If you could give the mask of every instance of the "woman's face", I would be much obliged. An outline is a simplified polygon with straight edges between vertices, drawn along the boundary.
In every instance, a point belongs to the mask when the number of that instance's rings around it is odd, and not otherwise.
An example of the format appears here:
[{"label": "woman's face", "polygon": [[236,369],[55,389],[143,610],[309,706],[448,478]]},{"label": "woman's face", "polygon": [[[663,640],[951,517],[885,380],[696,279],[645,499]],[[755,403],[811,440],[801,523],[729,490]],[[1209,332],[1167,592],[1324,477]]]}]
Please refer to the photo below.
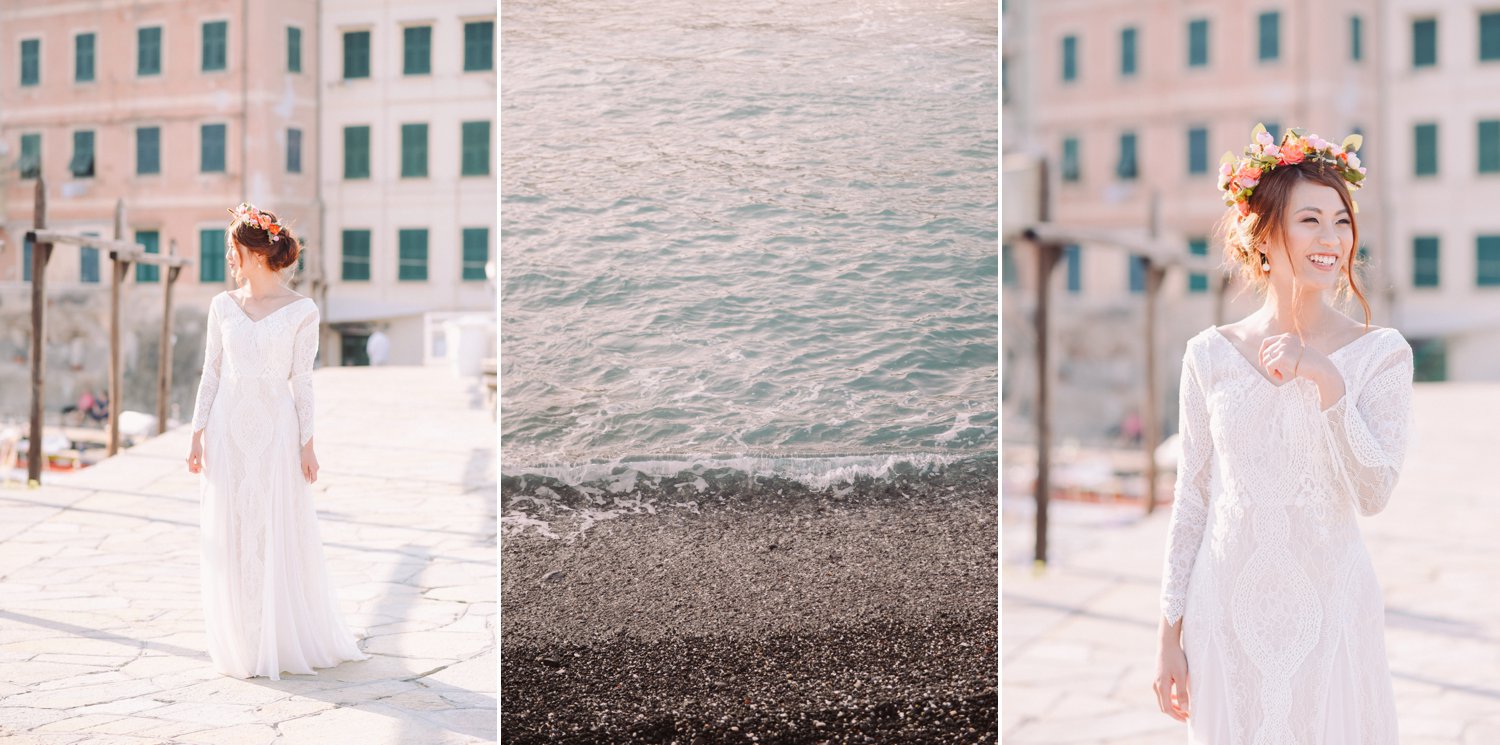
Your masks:
[{"label": "woman's face", "polygon": [[1335,289],[1346,265],[1352,260],[1353,242],[1353,219],[1337,192],[1329,186],[1306,181],[1298,181],[1291,191],[1282,227],[1282,247],[1273,239],[1265,251],[1271,268],[1268,279],[1278,292],[1292,293],[1294,277],[1298,287],[1315,290]]},{"label": "woman's face", "polygon": [[231,238],[227,241],[226,262],[232,277],[237,284],[241,284],[248,280],[248,274],[253,271],[254,258],[252,254]]}]

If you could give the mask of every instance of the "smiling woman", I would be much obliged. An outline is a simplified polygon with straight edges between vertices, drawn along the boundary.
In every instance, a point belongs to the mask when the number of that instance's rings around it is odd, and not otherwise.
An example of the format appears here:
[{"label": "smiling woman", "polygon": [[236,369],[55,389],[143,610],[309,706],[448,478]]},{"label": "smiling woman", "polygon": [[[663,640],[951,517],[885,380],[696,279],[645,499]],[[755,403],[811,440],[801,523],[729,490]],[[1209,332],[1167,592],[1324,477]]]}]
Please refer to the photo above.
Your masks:
[{"label": "smiling woman", "polygon": [[[1219,182],[1230,208],[1222,224],[1226,255],[1265,296],[1261,309],[1225,327],[1210,326],[1189,341],[1182,371],[1180,410],[1182,448],[1163,575],[1156,697],[1163,712],[1191,724],[1192,743],[1246,742],[1396,743],[1395,698],[1385,655],[1382,594],[1355,518],[1383,510],[1399,476],[1409,432],[1413,368],[1411,348],[1395,329],[1369,327],[1369,310],[1351,268],[1359,235],[1352,192],[1364,178],[1353,137],[1341,147],[1291,130],[1278,142],[1258,127],[1244,158],[1226,157]],[[1366,317],[1358,323],[1329,304],[1332,292],[1357,297]]]}]

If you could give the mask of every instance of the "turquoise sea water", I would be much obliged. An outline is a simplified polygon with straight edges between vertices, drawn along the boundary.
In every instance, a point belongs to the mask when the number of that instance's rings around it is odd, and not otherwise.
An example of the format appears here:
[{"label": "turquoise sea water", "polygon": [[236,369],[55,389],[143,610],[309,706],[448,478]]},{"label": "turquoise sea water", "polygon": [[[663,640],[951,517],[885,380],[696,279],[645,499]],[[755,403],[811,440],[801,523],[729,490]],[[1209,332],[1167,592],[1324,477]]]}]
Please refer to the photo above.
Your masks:
[{"label": "turquoise sea water", "polygon": [[790,478],[811,486],[994,455],[997,444],[997,64],[995,2],[800,2],[761,0],[733,3],[516,0],[502,4],[501,220],[502,470],[509,483],[610,483],[714,468]]}]

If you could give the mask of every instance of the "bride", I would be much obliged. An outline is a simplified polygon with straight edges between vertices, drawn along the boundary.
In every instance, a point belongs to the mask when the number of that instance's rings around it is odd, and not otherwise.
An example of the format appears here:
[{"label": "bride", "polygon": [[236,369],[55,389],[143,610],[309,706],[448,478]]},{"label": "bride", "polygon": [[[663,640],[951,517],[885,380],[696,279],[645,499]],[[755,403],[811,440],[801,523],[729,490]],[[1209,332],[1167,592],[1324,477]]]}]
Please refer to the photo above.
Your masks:
[{"label": "bride", "polygon": [[307,485],[317,480],[319,466],[313,447],[313,391],[311,371],[317,353],[320,313],[313,301],[282,286],[281,271],[295,264],[301,249],[296,237],[271,214],[242,202],[228,231],[226,259],[240,289],[215,295],[209,306],[205,360],[194,412],[188,471],[201,475],[202,587],[209,654],[218,672],[240,678],[263,676],[279,680],[282,672],[305,674],[349,660],[367,659],[339,615],[327,575],[315,511]]}]

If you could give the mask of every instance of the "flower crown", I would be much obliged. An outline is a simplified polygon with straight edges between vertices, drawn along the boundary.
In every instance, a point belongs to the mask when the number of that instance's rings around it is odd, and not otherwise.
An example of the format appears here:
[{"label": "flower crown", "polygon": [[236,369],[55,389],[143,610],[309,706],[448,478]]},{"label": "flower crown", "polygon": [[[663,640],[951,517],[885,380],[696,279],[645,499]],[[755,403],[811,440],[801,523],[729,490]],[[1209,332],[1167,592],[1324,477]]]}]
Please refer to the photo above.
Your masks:
[{"label": "flower crown", "polygon": [[1343,178],[1350,192],[1360,188],[1366,172],[1355,152],[1363,144],[1361,135],[1351,134],[1338,146],[1315,135],[1304,135],[1301,129],[1289,129],[1278,142],[1267,131],[1263,124],[1257,124],[1252,133],[1253,143],[1245,148],[1243,156],[1238,158],[1228,151],[1221,160],[1218,185],[1227,206],[1237,206],[1241,219],[1250,213],[1248,201],[1258,183],[1266,174],[1280,166],[1293,165],[1309,160],[1318,160],[1331,164]]},{"label": "flower crown", "polygon": [[267,232],[272,242],[279,241],[280,235],[283,229],[281,224],[267,213],[260,210],[247,202],[242,202],[238,207],[229,210],[237,220],[247,224],[254,225]]}]

